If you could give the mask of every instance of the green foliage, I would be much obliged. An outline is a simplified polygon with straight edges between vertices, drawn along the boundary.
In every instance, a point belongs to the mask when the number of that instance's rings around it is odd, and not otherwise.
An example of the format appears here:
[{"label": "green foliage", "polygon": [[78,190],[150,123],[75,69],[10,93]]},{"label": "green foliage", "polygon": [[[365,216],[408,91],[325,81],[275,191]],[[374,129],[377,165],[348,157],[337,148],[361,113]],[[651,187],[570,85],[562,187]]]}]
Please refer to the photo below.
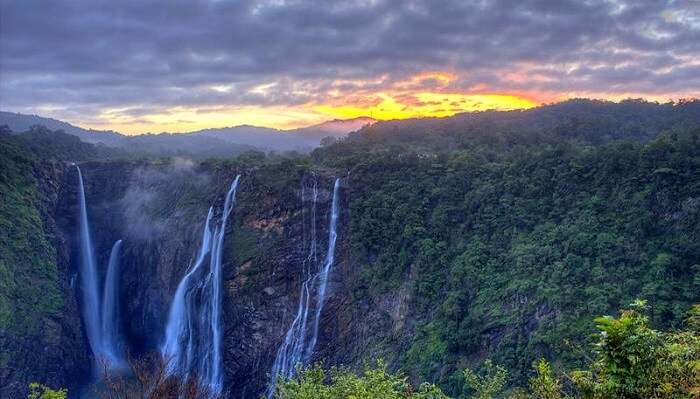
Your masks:
[{"label": "green foliage", "polygon": [[46,386],[36,383],[30,383],[29,386],[29,392],[28,399],[66,399],[67,395],[67,390],[63,389],[53,390]]},{"label": "green foliage", "polygon": [[[64,304],[59,292],[55,250],[49,241],[41,215],[45,212],[35,176],[35,164],[31,155],[22,147],[10,142],[1,142],[0,147],[0,330],[9,332],[14,339],[39,333],[39,328],[46,318],[58,315]],[[0,356],[0,364],[6,364],[8,353],[3,350]]]},{"label": "green foliage", "polygon": [[667,332],[658,331],[650,328],[648,317],[642,313],[646,308],[646,301],[635,301],[630,309],[623,311],[619,318],[603,317],[596,319],[598,329],[595,359],[588,369],[573,374],[574,381],[584,398],[598,399],[615,397],[632,399],[653,398],[688,398],[700,393],[700,337],[695,331]]},{"label": "green foliage", "polygon": [[45,160],[80,161],[100,159],[107,159],[127,156],[123,151],[101,145],[94,145],[82,141],[76,136],[64,133],[63,131],[52,131],[42,126],[34,126],[28,131],[16,135],[4,136],[1,141],[0,145],[4,145],[8,142],[13,142],[23,147],[36,158]]},{"label": "green foliage", "polygon": [[374,367],[367,367],[362,375],[357,375],[353,373],[335,368],[331,370],[329,375],[318,365],[309,369],[301,370],[298,377],[279,384],[275,395],[276,399],[337,399],[344,398],[403,399],[407,398],[416,399],[447,399],[440,389],[431,384],[423,384],[415,391],[403,376],[387,372],[384,362],[378,361]]},{"label": "green foliage", "polygon": [[491,360],[486,360],[483,365],[483,372],[479,374],[469,369],[464,369],[464,376],[466,388],[472,392],[469,398],[476,399],[490,399],[494,398],[504,390],[507,376],[507,370],[500,366],[493,364]]},{"label": "green foliage", "polygon": [[562,388],[561,383],[557,377],[553,375],[550,365],[546,360],[541,359],[533,365],[536,375],[530,379],[529,384],[530,390],[532,394],[532,399],[562,399],[562,394],[561,392]]},{"label": "green foliage", "polygon": [[[686,330],[665,332],[650,328],[648,317],[643,314],[647,308],[645,300],[636,300],[629,309],[622,310],[619,317],[601,317],[596,319],[598,331],[593,358],[588,361],[585,368],[562,374],[570,381],[571,396],[565,394],[561,376],[556,375],[547,361],[540,359],[532,364],[534,373],[529,379],[528,389],[507,389],[508,370],[490,360],[484,361],[479,372],[469,369],[462,370],[465,388],[460,398],[479,399],[507,398],[512,399],[560,399],[573,397],[585,399],[669,399],[694,398],[700,394],[700,336],[691,323]],[[330,379],[319,365],[302,371],[298,377],[280,384],[277,394],[277,399],[405,398],[448,398],[439,388],[431,384],[425,384],[414,394],[406,379],[400,375],[388,373],[383,363],[379,362],[375,368],[369,368],[360,376],[333,368]],[[698,309],[696,304],[690,314]]]},{"label": "green foliage", "polygon": [[352,149],[349,143],[339,143],[322,151],[334,151],[334,165],[354,164],[350,177],[350,248],[361,272],[353,291],[357,302],[408,291],[405,297],[411,310],[413,330],[403,332],[401,349],[391,360],[414,379],[435,381],[453,395],[462,392],[457,376],[461,365],[473,365],[485,356],[511,370],[509,383],[526,384],[531,363],[544,356],[569,369],[584,364],[589,343],[593,317],[602,314],[610,314],[635,298],[645,298],[655,305],[649,309],[650,322],[664,328],[682,326],[690,304],[700,301],[700,172],[700,135],[692,133],[661,137],[649,143],[616,142],[597,147],[569,144],[515,147],[504,153],[481,148],[436,152],[383,146],[368,150],[361,141]]}]

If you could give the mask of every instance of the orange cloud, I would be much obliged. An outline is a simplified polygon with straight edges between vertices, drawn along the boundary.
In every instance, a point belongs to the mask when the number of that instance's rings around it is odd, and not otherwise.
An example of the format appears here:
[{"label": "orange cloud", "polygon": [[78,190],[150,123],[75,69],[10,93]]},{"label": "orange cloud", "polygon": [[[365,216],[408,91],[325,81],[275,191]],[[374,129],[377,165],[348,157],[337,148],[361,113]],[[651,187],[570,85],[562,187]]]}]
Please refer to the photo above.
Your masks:
[{"label": "orange cloud", "polygon": [[[476,83],[466,90],[453,87],[459,76],[449,72],[431,71],[413,75],[398,81],[391,80],[389,76],[380,76],[374,80],[346,80],[333,82],[325,93],[319,93],[322,100],[294,105],[260,105],[238,106],[215,105],[205,108],[193,106],[158,109],[146,114],[132,115],[129,109],[106,109],[90,121],[78,124],[99,129],[111,129],[130,134],[165,131],[172,132],[182,132],[214,127],[232,126],[246,124],[286,129],[306,126],[331,119],[341,119],[367,116],[382,120],[428,117],[446,117],[462,112],[493,110],[528,109],[547,102],[554,102],[576,97],[586,97],[616,100],[632,97],[645,97],[651,100],[664,101],[669,99],[663,96],[646,96],[634,93],[617,94],[585,92],[536,92],[532,91],[505,93],[498,92],[484,83]],[[526,71],[504,71],[504,79],[515,82],[524,82],[530,79],[540,79],[537,74]],[[253,87],[252,92],[266,94],[275,90],[275,83]]]},{"label": "orange cloud", "polygon": [[327,103],[314,105],[312,109],[317,112],[335,118],[348,118],[367,116],[382,120],[424,117],[443,117],[469,111],[527,109],[542,103],[529,96],[512,94],[490,93],[485,85],[478,87],[478,92],[462,92],[450,88],[451,84],[457,80],[457,76],[451,72],[429,71],[416,74],[399,81],[383,85],[382,91],[365,93],[361,96],[354,95],[348,96],[336,95]]},{"label": "orange cloud", "polygon": [[472,94],[429,92],[420,92],[416,93],[395,95],[385,93],[378,93],[377,97],[381,100],[377,105],[365,106],[361,104],[333,105],[320,105],[313,107],[316,112],[338,118],[350,118],[362,116],[370,116],[376,119],[384,120],[423,117],[441,117],[450,116],[460,112],[490,110],[494,109],[501,110],[523,109],[535,107],[539,103],[531,99],[514,95],[496,94]]}]

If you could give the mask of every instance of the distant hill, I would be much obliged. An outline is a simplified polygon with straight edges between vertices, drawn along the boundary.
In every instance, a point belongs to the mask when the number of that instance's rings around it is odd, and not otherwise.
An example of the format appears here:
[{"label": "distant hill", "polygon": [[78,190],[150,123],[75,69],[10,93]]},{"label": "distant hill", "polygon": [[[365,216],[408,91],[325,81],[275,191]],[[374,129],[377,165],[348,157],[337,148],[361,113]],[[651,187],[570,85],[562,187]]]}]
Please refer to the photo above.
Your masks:
[{"label": "distant hill", "polygon": [[17,133],[29,131],[32,126],[43,126],[52,131],[61,130],[70,135],[78,136],[82,141],[95,144],[100,143],[114,147],[124,145],[126,136],[112,131],[103,131],[80,128],[69,123],[54,119],[42,117],[35,115],[28,115],[24,114],[0,111],[0,125],[7,125],[11,131]]},{"label": "distant hill", "polygon": [[230,142],[214,137],[173,133],[161,133],[159,134],[147,134],[132,136],[128,136],[124,146],[125,152],[134,157],[168,157],[179,156],[193,158],[226,158],[238,155],[247,151],[256,150],[257,148],[250,145]]},{"label": "distant hill", "polygon": [[184,133],[183,136],[191,138],[204,137],[221,140],[230,143],[234,143],[251,146],[266,150],[274,150],[278,151],[302,149],[306,149],[306,143],[299,143],[295,137],[289,136],[283,131],[276,129],[246,125],[230,127],[205,129],[188,133]]},{"label": "distant hill", "polygon": [[372,125],[378,121],[369,117],[356,117],[358,118],[346,119],[335,119],[305,128],[298,130],[311,131],[318,131],[336,135],[337,136],[343,135],[369,125]]},{"label": "distant hill", "polygon": [[326,137],[332,137],[336,138],[343,137],[352,132],[376,122],[373,118],[360,117],[346,120],[334,120],[307,127],[288,130],[281,130],[247,125],[223,128],[205,129],[187,134],[193,136],[205,136],[218,138],[230,142],[249,145],[266,150],[284,151],[293,150],[306,152],[318,146],[321,140]]},{"label": "distant hill", "polygon": [[79,137],[82,141],[95,144],[102,144],[112,147],[125,149],[132,153],[147,156],[159,156],[186,155],[198,157],[225,157],[254,149],[280,151],[296,151],[307,152],[318,146],[323,137],[342,137],[375,121],[365,117],[346,120],[334,120],[308,127],[289,130],[284,130],[246,125],[231,127],[206,129],[187,133],[174,133],[146,134],[130,136],[111,131],[87,130],[59,120],[30,115],[0,111],[0,125],[7,125],[13,133],[20,133],[28,131],[34,126],[43,126],[52,131],[61,130],[68,134]]},{"label": "distant hill", "polygon": [[470,112],[443,118],[425,118],[385,121],[378,121],[365,117],[346,120],[333,120],[303,128],[284,130],[246,125],[220,128],[214,128],[185,133],[166,133],[129,136],[109,131],[88,130],[55,119],[0,111],[0,126],[6,124],[15,133],[28,131],[33,125],[42,125],[51,130],[62,130],[86,142],[124,149],[126,153],[145,157],[188,156],[197,158],[234,156],[249,150],[309,152],[318,146],[324,137],[341,138],[348,136],[348,145],[380,143],[407,145],[441,151],[482,146],[507,148],[522,145],[552,144],[564,141],[595,145],[626,139],[645,141],[664,133],[686,130],[688,126],[700,126],[700,100],[663,104],[638,100],[628,100],[617,102],[583,99],[575,99],[525,110]]},{"label": "distant hill", "polygon": [[317,144],[322,139],[326,137],[331,137],[338,138],[346,136],[348,133],[356,131],[364,127],[368,127],[377,122],[375,119],[367,117],[360,117],[346,120],[337,119],[328,121],[315,125],[303,128],[291,130],[290,133],[298,135],[316,143]]}]

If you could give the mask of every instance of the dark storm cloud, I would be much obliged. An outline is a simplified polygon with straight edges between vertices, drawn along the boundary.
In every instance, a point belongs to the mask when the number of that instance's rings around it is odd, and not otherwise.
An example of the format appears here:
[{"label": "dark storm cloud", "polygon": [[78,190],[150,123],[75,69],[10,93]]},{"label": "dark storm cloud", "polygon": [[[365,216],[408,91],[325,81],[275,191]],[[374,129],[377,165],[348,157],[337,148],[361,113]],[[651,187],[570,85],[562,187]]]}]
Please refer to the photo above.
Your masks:
[{"label": "dark storm cloud", "polygon": [[[491,1],[435,0],[417,1],[378,0],[352,1],[199,1],[93,0],[71,1],[0,0],[0,103],[3,108],[24,109],[44,105],[96,112],[106,107],[130,109],[134,116],[143,115],[132,108],[155,109],[181,105],[200,107],[231,105],[288,105],[327,100],[328,92],[367,93],[392,87],[394,83],[422,71],[451,71],[457,78],[448,89],[468,91],[479,85],[498,92],[518,91],[644,93],[700,92],[700,1],[572,0]],[[532,81],[507,78],[509,72],[533,77]],[[258,86],[275,83],[266,91]],[[426,88],[437,83],[427,78]]]}]

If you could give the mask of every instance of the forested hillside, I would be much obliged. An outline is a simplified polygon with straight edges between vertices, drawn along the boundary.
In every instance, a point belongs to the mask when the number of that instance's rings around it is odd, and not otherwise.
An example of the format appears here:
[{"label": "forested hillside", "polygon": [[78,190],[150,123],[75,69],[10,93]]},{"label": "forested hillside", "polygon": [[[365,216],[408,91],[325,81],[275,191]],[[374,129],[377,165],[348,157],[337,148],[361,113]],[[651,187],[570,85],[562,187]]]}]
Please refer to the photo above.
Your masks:
[{"label": "forested hillside", "polygon": [[[196,215],[207,203],[178,202],[165,190],[184,176],[195,176],[213,193],[241,173],[240,206],[231,248],[227,247],[225,316],[227,321],[226,381],[232,396],[263,392],[271,361],[296,308],[300,264],[297,253],[304,244],[306,205],[298,192],[311,179],[327,191],[334,176],[343,179],[337,269],[314,360],[326,367],[343,365],[356,372],[381,357],[389,371],[404,373],[413,387],[426,380],[450,396],[471,395],[473,389],[465,385],[465,368],[481,376],[491,361],[509,371],[503,378],[504,393],[538,375],[531,365],[544,357],[554,372],[590,367],[601,336],[591,335],[604,327],[595,317],[615,315],[640,298],[649,306],[624,320],[671,333],[685,327],[689,309],[700,301],[700,102],[661,105],[630,100],[619,104],[580,100],[523,111],[466,114],[444,119],[380,122],[306,155],[246,153],[232,161],[192,162],[186,175],[182,168],[169,172],[168,162],[112,162],[128,155],[45,132],[0,137],[3,186],[2,239],[0,310],[3,333],[29,334],[37,324],[62,312],[59,286],[67,287],[66,273],[56,268],[54,237],[40,221],[47,164],[67,172],[69,162],[93,160],[83,166],[87,179],[95,184],[121,179],[107,190],[88,192],[98,214],[95,222],[106,236],[123,238],[120,215],[98,219],[113,203],[123,205],[127,194],[148,192],[148,215]],[[134,303],[127,306],[136,336],[154,340],[146,322],[162,312],[163,301],[148,302],[148,295],[166,297],[170,276],[143,269],[156,283],[126,276]],[[164,238],[151,238],[128,248],[127,267],[153,265],[157,257],[173,259]],[[188,254],[199,226],[162,233],[180,253]],[[288,386],[322,383],[317,370]],[[192,198],[183,184],[176,196]],[[175,274],[182,266],[167,265],[162,269]],[[684,361],[697,361],[696,346]],[[11,359],[14,353],[4,349],[2,359]],[[185,209],[167,209],[173,201]],[[322,194],[324,208],[331,194]],[[76,184],[63,178],[59,184]]]},{"label": "forested hillside", "polygon": [[609,314],[638,298],[649,299],[653,323],[667,327],[679,327],[690,305],[700,300],[700,137],[696,134],[662,137],[645,144],[625,142],[593,147],[565,144],[521,149],[492,159],[486,155],[465,151],[430,155],[400,151],[369,157],[350,171],[353,257],[361,260],[362,277],[355,283],[357,302],[398,291],[409,297],[411,311],[403,315],[414,328],[410,336],[384,336],[407,350],[396,361],[413,376],[448,384],[460,365],[473,364],[488,356],[516,371],[514,378],[522,378],[533,360],[542,355],[571,365],[582,358],[595,315]]},{"label": "forested hillside", "polygon": [[[65,295],[69,282],[66,262],[65,239],[53,223],[51,205],[59,191],[60,168],[50,158],[78,160],[101,157],[106,154],[93,145],[81,142],[75,137],[52,132],[35,130],[21,137],[0,131],[0,349],[0,396],[12,397],[12,393],[27,387],[18,386],[19,381],[40,381],[54,385],[70,380],[84,369],[75,359],[83,354],[78,345],[69,338],[80,334],[80,322],[75,313],[75,298]],[[59,372],[47,373],[44,364],[62,364]]]},{"label": "forested hillside", "polygon": [[507,150],[520,145],[556,144],[565,141],[581,144],[598,145],[617,140],[647,141],[663,133],[685,132],[696,128],[700,122],[700,101],[692,100],[661,104],[642,100],[629,99],[618,103],[607,101],[576,99],[526,110],[477,112],[460,114],[451,117],[402,120],[382,122],[366,127],[351,137],[360,143],[407,145],[428,150],[445,152],[457,149],[484,147],[494,150]]}]

